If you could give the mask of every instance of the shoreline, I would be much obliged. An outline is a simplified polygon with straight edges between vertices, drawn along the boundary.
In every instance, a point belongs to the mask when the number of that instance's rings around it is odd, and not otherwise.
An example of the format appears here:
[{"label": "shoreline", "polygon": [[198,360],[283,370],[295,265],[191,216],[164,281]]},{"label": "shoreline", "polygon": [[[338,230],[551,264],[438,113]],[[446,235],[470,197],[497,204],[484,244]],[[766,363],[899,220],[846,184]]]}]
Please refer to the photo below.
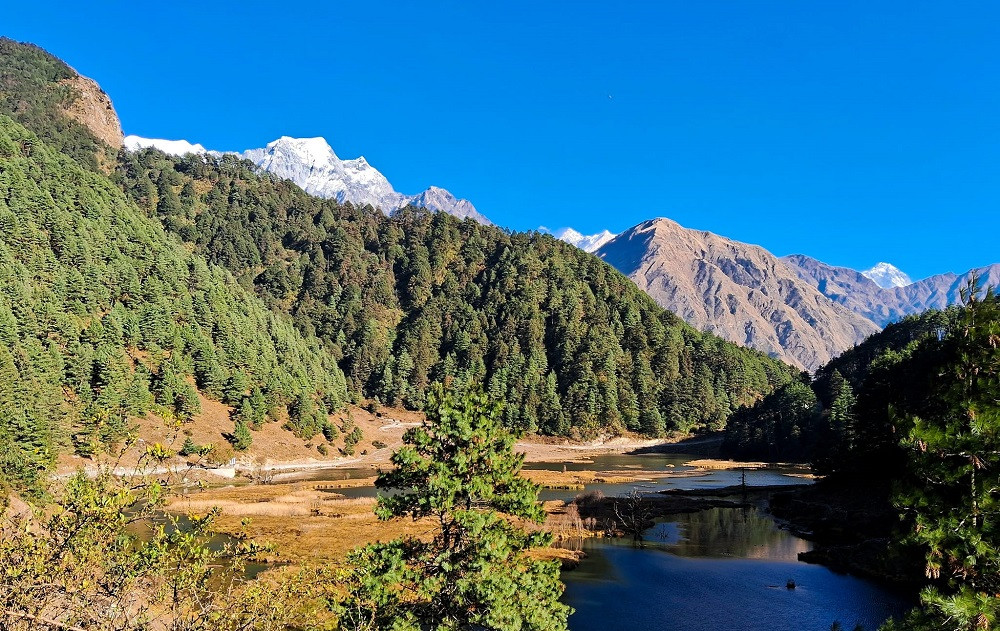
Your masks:
[{"label": "shoreline", "polygon": [[[125,476],[155,475],[183,473],[196,478],[203,475],[211,479],[228,480],[268,473],[273,474],[269,481],[278,482],[298,482],[304,475],[325,470],[352,469],[371,469],[374,474],[380,466],[389,465],[392,453],[402,442],[398,442],[368,454],[325,460],[311,458],[301,459],[255,461],[254,456],[244,456],[231,466],[211,467],[201,463],[182,460],[178,456],[172,464],[146,468],[130,465],[113,464],[108,466],[114,475]],[[583,442],[534,436],[516,442],[515,451],[525,456],[525,463],[589,463],[592,457],[615,453],[630,454],[654,453],[681,446],[703,447],[718,441],[718,437],[678,437],[655,439],[642,439],[630,437],[619,437]],[[106,466],[79,458],[79,462],[62,462],[53,475],[66,478],[81,469],[89,475],[95,475]]]}]

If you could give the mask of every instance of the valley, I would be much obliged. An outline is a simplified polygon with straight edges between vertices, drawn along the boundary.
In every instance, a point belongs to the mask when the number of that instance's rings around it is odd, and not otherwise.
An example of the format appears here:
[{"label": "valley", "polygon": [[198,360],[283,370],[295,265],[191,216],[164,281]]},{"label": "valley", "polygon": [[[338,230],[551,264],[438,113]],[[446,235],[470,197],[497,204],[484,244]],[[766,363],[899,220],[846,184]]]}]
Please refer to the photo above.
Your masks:
[{"label": "valley", "polygon": [[[542,153],[508,161],[488,179],[503,194],[482,207],[406,173],[405,165],[445,163],[429,150],[382,163],[405,194],[364,157],[342,160],[325,138],[298,125],[269,130],[263,148],[217,152],[231,141],[154,139],[129,133],[103,87],[42,47],[0,36],[0,628],[16,631],[550,631],[602,629],[844,629],[981,631],[1000,625],[1000,280],[1000,263],[915,280],[886,262],[860,272],[801,254],[782,255],[660,216],[622,231],[512,230],[497,224],[515,207],[532,226],[548,220],[542,199],[552,173],[569,173],[571,158],[554,167]],[[639,167],[591,198],[601,221],[614,217],[624,196],[645,171]],[[535,200],[504,174],[530,164]],[[848,234],[854,226],[823,216],[822,236]],[[630,108],[625,92],[600,97],[601,106]],[[649,195],[641,213],[660,214],[659,196]],[[355,144],[336,138],[343,155],[360,155]],[[368,130],[386,146],[403,138]],[[345,88],[335,101],[366,98]],[[796,227],[760,219],[776,231]]]}]

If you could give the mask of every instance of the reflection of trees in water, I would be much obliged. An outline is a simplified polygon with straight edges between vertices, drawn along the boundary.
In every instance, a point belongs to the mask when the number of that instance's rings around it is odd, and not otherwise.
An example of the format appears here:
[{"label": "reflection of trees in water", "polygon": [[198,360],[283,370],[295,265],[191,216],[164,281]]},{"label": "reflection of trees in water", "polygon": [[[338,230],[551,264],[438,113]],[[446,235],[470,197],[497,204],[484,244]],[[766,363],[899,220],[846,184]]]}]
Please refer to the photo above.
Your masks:
[{"label": "reflection of trees in water", "polygon": [[756,508],[714,508],[689,514],[679,515],[673,519],[678,525],[682,536],[679,542],[670,546],[670,551],[681,556],[727,556],[776,560],[795,560],[798,553],[812,549],[810,543],[779,529],[771,518],[760,514]]}]

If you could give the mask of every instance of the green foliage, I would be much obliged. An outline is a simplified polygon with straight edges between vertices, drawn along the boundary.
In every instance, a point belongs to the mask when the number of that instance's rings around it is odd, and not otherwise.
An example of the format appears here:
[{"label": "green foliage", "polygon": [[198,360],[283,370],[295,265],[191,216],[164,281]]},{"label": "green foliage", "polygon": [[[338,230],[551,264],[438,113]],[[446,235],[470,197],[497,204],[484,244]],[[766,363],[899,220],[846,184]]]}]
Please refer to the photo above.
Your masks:
[{"label": "green foliage", "polygon": [[803,383],[809,383],[819,404],[814,414],[799,414],[790,408],[778,413],[791,402],[781,388],[750,409],[733,414],[727,424],[724,450],[727,456],[738,458],[789,459],[812,463],[819,473],[862,478],[897,471],[904,465],[894,426],[888,415],[890,402],[920,396],[916,374],[925,369],[908,360],[917,347],[951,329],[961,314],[961,308],[953,307],[943,311],[931,311],[902,319],[837,357],[817,371],[814,379],[802,378]]},{"label": "green foliage", "polygon": [[326,422],[323,426],[322,431],[323,437],[329,442],[334,442],[338,437],[340,433],[336,426],[330,422]]},{"label": "green foliage", "polygon": [[235,423],[233,432],[226,437],[235,450],[240,451],[245,451],[252,445],[252,435],[246,423],[241,419],[237,419]]},{"label": "green foliage", "polygon": [[799,380],[783,387],[754,406],[737,412],[729,419],[722,451],[728,455],[738,454],[740,458],[759,459],[773,461],[802,461],[810,456],[817,425],[821,422],[819,403],[811,388]]},{"label": "green foliage", "polygon": [[[0,513],[0,559],[0,627],[13,631],[41,629],[81,629],[133,631],[155,628],[167,631],[233,631],[250,628],[275,631],[316,622],[289,595],[323,587],[315,583],[306,584],[295,576],[281,584],[245,579],[245,562],[267,551],[239,535],[220,544],[212,528],[216,513],[183,519],[162,512],[152,519],[162,508],[167,488],[151,480],[125,483],[105,472],[93,479],[79,472],[59,488],[52,489],[53,501],[43,512],[28,508]],[[136,528],[139,523],[156,523],[160,526]]]},{"label": "green foliage", "polygon": [[[122,155],[116,177],[128,195],[206,258],[229,269],[246,286],[252,286],[276,312],[291,314],[300,331],[317,337],[337,356],[353,398],[421,409],[431,383],[446,383],[456,390],[481,386],[495,399],[507,401],[503,419],[507,427],[550,434],[588,435],[629,430],[657,436],[675,430],[720,429],[731,412],[753,402],[791,379],[793,372],[779,361],[695,331],[655,304],[630,281],[599,259],[546,235],[509,232],[410,207],[387,217],[380,212],[310,197],[291,183],[257,175],[252,164],[231,156],[172,158],[154,150]],[[307,438],[322,428],[320,417],[307,405],[294,407],[290,427]],[[154,191],[173,187],[189,191],[165,209]]]},{"label": "green foliage", "polygon": [[344,442],[344,453],[347,455],[353,455],[356,446],[363,438],[363,433],[359,427],[355,426],[350,432],[345,435]]},{"label": "green foliage", "polygon": [[556,562],[535,560],[526,554],[529,549],[549,544],[550,538],[545,532],[529,532],[519,525],[519,520],[540,523],[544,516],[537,499],[538,487],[518,475],[524,458],[512,452],[516,437],[502,427],[502,408],[481,394],[458,395],[431,390],[426,424],[407,431],[404,446],[391,457],[395,468],[379,476],[377,487],[400,492],[380,496],[375,510],[380,519],[429,519],[435,526],[434,536],[429,542],[411,538],[366,546],[351,555],[353,567],[348,598],[342,603],[341,622],[345,628],[442,629],[551,630],[565,629],[570,609],[557,601],[563,590]]},{"label": "green foliage", "polygon": [[992,628],[1000,621],[1000,501],[997,491],[1000,486],[1000,299],[991,288],[982,292],[975,277],[961,294],[965,305],[953,331],[941,341],[927,341],[916,355],[930,356],[933,369],[917,377],[922,397],[900,403],[890,412],[907,454],[910,475],[905,479],[896,504],[913,524],[911,541],[926,551],[926,575],[936,583],[922,594],[923,616],[949,628],[966,630]]},{"label": "green foliage", "polygon": [[129,437],[135,419],[159,404],[158,410],[186,421],[201,408],[193,383],[199,380],[207,387],[251,378],[256,386],[250,397],[255,419],[261,418],[267,397],[285,406],[307,392],[321,405],[340,406],[346,397],[345,381],[333,355],[295,329],[289,318],[274,314],[227,272],[191,254],[142,213],[103,175],[85,170],[6,117],[0,116],[0,337],[0,461],[0,487],[6,481],[20,488],[34,488],[58,449],[72,444],[84,455]]},{"label": "green foliage", "polygon": [[182,456],[203,456],[209,454],[213,449],[213,445],[200,445],[196,443],[189,437],[187,437],[178,453]]}]

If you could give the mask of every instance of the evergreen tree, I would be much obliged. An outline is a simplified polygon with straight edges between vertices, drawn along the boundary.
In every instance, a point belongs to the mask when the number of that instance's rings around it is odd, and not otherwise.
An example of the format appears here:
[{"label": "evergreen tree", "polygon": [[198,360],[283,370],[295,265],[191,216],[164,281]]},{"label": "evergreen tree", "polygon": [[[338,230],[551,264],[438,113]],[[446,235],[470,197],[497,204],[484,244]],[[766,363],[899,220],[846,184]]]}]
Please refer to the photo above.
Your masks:
[{"label": "evergreen tree", "polygon": [[922,593],[923,610],[913,615],[906,628],[992,629],[1000,620],[1000,437],[1000,299],[991,288],[981,291],[975,276],[962,292],[964,308],[957,326],[943,342],[929,345],[927,352],[936,356],[938,369],[925,377],[924,396],[919,404],[900,411],[895,421],[904,435],[903,444],[909,451],[911,478],[909,488],[898,497],[899,507],[913,518],[914,527],[911,539],[926,550],[926,574],[935,584]]},{"label": "evergreen tree", "polygon": [[252,435],[246,423],[239,417],[235,423],[233,433],[227,436],[227,439],[236,451],[245,451],[252,445]]},{"label": "evergreen tree", "polygon": [[474,629],[558,631],[565,628],[570,609],[557,601],[563,590],[556,562],[533,560],[526,551],[550,543],[547,533],[526,531],[516,520],[539,523],[545,518],[537,499],[538,487],[518,475],[524,458],[512,452],[516,437],[501,427],[502,407],[480,394],[455,395],[435,388],[431,393],[426,424],[407,431],[404,446],[391,457],[395,468],[379,476],[377,487],[398,492],[379,496],[376,512],[380,519],[431,518],[436,528],[431,540],[410,538],[369,545],[353,553],[352,591],[343,606],[342,623],[349,629],[372,623],[375,628],[416,629]]}]

